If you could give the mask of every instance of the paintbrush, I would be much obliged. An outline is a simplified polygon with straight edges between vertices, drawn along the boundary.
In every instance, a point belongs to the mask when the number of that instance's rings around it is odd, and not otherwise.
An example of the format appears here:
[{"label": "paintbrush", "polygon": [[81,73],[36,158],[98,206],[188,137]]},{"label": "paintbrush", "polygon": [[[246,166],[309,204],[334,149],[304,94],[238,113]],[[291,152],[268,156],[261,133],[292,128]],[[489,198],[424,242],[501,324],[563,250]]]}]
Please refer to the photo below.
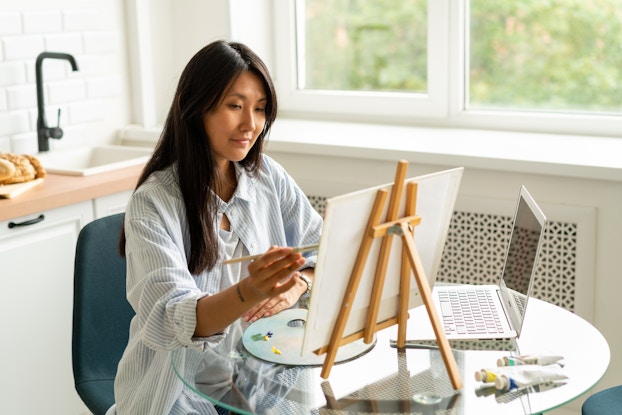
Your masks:
[{"label": "paintbrush", "polygon": [[[260,255],[242,256],[244,257],[231,258],[227,260],[223,261],[223,264],[229,264],[241,262],[246,261],[251,261],[258,258],[264,254],[258,254]],[[295,247],[292,250],[293,253],[312,251],[319,249],[319,244],[314,245],[310,245]]]}]

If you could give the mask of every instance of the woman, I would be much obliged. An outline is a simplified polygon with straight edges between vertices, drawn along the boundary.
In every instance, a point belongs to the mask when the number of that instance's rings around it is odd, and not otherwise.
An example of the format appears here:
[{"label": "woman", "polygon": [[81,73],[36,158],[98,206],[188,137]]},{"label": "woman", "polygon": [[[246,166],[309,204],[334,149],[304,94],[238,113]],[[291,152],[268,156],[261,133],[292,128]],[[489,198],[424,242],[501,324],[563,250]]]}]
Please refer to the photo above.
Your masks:
[{"label": "woman", "polygon": [[[316,258],[315,253],[293,253],[290,247],[318,243],[322,221],[300,189],[279,164],[263,153],[264,142],[278,112],[275,90],[264,62],[243,44],[218,41],[206,46],[193,57],[183,71],[162,135],[140,178],[127,208],[120,246],[127,259],[127,297],[136,314],[131,323],[128,345],[120,362],[115,383],[116,414],[165,414],[216,413],[213,406],[187,389],[175,375],[169,361],[169,351],[181,348],[188,349],[187,365],[197,357],[196,351],[217,347],[227,336],[231,324],[240,318],[249,323],[291,307],[308,289]],[[222,264],[224,259],[264,253],[252,262]]]}]

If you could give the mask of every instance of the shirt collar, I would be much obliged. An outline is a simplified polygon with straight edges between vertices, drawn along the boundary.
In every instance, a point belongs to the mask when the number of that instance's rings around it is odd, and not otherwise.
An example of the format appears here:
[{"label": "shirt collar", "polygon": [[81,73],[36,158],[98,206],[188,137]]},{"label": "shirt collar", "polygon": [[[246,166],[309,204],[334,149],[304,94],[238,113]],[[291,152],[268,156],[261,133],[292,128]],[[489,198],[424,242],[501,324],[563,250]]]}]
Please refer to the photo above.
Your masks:
[{"label": "shirt collar", "polygon": [[238,163],[234,163],[235,168],[236,172],[237,182],[237,187],[235,192],[232,198],[238,198],[250,202],[255,202],[257,197],[255,183],[249,176],[243,166]]}]

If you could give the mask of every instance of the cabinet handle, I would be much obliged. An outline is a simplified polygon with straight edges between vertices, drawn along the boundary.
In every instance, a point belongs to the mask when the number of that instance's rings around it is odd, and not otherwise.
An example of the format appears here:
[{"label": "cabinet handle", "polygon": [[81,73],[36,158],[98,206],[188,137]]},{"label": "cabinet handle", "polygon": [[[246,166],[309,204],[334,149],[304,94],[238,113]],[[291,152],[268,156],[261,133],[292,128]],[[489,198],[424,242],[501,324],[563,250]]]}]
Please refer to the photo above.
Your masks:
[{"label": "cabinet handle", "polygon": [[46,218],[43,214],[40,214],[39,217],[21,222],[20,223],[10,222],[8,224],[8,228],[11,229],[17,227],[19,227],[33,225],[42,221]]}]

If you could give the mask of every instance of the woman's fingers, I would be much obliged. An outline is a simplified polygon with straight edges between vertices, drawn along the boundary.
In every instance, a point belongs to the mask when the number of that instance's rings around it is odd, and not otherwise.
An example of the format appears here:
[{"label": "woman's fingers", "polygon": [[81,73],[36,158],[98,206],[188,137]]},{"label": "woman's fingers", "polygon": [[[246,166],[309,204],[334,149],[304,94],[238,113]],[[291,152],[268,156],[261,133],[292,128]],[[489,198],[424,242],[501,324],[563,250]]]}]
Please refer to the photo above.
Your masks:
[{"label": "woman's fingers", "polygon": [[271,297],[288,290],[293,285],[289,280],[292,274],[304,264],[305,260],[300,253],[293,253],[292,248],[284,247],[273,247],[260,257],[251,263],[248,267],[250,283],[251,288],[257,292],[257,294],[264,298]]},{"label": "woman's fingers", "polygon": [[288,257],[293,256],[298,257],[302,256],[298,253],[293,253],[292,248],[286,247],[271,247],[268,251],[258,258],[252,262],[249,266],[249,270],[257,270],[271,266],[277,262],[281,262],[286,261]]},{"label": "woman's fingers", "polygon": [[288,279],[273,289],[274,296],[258,303],[246,313],[242,316],[243,320],[253,322],[260,318],[274,315],[287,308],[291,307],[298,299],[299,295],[295,288],[296,282],[295,278],[288,278]]}]

